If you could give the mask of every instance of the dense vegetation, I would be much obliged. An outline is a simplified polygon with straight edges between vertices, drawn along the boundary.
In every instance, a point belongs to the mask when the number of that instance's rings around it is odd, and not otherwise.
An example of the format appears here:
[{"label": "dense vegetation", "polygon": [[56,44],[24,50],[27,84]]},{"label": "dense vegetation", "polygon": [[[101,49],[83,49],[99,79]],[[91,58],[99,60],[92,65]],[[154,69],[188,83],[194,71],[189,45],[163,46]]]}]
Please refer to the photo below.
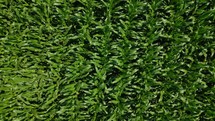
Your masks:
[{"label": "dense vegetation", "polygon": [[214,0],[0,0],[0,121],[37,121],[41,120],[72,121],[86,120],[99,121],[142,121],[146,120],[151,121],[159,120],[166,121],[192,121],[215,120],[215,41],[214,37],[215,33],[215,4]]}]

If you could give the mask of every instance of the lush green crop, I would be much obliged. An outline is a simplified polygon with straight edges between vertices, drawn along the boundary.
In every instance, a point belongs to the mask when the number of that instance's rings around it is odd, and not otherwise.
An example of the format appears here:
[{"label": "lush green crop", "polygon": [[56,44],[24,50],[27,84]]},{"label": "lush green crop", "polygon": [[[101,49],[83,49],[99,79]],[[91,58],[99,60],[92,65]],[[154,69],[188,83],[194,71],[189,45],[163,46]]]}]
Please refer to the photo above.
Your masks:
[{"label": "lush green crop", "polygon": [[80,121],[90,120],[95,121],[153,121],[157,120],[166,121],[202,121],[206,120],[215,121],[215,25],[215,4],[214,0],[0,0],[0,121],[37,121],[41,120],[60,121]]}]

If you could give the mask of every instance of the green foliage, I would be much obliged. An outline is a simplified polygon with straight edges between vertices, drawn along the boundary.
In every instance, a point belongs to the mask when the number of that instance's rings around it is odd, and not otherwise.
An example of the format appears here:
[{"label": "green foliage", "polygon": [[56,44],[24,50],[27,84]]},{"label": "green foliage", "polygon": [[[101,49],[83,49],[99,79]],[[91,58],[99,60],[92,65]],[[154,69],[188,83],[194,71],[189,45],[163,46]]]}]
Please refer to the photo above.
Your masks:
[{"label": "green foliage", "polygon": [[80,121],[86,120],[99,121],[142,121],[147,120],[152,121],[156,120],[169,121],[174,120],[179,121],[192,121],[215,120],[215,22],[215,4],[213,0],[163,0],[141,0],[31,0],[0,0],[0,121],[23,121],[54,120],[59,121],[63,120]]}]

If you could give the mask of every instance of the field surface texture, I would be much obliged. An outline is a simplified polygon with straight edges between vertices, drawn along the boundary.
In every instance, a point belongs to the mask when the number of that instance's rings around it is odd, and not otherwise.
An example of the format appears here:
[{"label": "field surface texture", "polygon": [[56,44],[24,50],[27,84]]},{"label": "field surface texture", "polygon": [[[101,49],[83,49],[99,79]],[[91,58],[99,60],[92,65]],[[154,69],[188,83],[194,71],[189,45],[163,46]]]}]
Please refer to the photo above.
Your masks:
[{"label": "field surface texture", "polygon": [[215,121],[215,0],[0,0],[0,121]]}]

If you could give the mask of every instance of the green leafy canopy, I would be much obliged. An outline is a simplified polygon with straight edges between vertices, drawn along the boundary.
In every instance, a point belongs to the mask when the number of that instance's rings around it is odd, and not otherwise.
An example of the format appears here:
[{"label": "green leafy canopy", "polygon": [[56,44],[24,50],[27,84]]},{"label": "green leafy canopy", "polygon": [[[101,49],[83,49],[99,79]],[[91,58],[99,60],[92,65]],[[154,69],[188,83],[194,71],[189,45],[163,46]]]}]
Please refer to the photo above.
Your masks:
[{"label": "green leafy canopy", "polygon": [[55,121],[140,121],[152,121],[156,120],[167,121],[202,121],[206,120],[211,121],[215,120],[215,22],[215,4],[214,0],[0,0],[0,121],[38,121],[42,120]]}]

